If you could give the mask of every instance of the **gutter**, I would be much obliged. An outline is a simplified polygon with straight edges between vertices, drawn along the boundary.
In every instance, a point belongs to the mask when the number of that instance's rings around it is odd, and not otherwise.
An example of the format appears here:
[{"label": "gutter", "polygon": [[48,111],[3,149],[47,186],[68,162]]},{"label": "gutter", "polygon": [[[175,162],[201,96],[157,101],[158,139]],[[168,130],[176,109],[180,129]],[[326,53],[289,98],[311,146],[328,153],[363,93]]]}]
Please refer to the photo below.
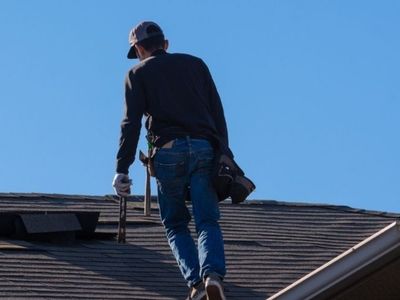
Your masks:
[{"label": "gutter", "polygon": [[400,249],[400,220],[394,222],[348,250],[295,282],[279,292],[268,298],[267,300],[287,300],[310,299],[326,299],[321,295],[335,288],[334,287],[380,259],[394,251]]}]

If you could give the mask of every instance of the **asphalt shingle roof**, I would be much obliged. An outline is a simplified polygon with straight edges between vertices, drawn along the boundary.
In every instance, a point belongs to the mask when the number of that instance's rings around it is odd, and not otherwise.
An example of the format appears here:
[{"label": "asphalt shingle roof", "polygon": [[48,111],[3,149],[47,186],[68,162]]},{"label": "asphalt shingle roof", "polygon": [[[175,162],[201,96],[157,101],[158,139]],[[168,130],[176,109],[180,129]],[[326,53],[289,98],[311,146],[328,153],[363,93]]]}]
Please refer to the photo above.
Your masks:
[{"label": "asphalt shingle roof", "polygon": [[[72,244],[64,244],[8,240],[0,237],[0,297],[52,298],[109,299],[186,299],[187,289],[170,250],[154,203],[151,217],[143,217],[142,203],[134,196],[128,205],[127,234],[127,244],[119,244],[114,240],[80,240]],[[228,299],[265,299],[378,231],[399,218],[400,214],[367,211],[340,206],[277,202],[273,201],[250,201],[241,205],[221,204],[221,224],[224,236],[228,271],[225,281]],[[101,211],[97,232],[117,232],[119,203],[111,196],[98,197],[93,196],[28,194],[2,193],[0,197],[0,212],[21,211]],[[191,228],[194,233],[193,223]]]}]

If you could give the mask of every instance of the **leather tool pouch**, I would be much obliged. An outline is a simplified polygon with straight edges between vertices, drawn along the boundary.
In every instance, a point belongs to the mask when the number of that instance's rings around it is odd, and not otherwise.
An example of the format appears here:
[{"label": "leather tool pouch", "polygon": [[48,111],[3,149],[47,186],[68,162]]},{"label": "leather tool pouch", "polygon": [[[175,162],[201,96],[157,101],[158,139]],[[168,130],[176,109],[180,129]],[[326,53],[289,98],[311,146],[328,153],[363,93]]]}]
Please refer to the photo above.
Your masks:
[{"label": "leather tool pouch", "polygon": [[[154,157],[158,149],[159,148],[153,147],[152,148],[148,150],[148,156],[147,156],[141,151],[139,151],[139,159],[147,169],[150,175],[150,176],[155,177],[154,162]],[[174,140],[171,140],[162,146],[161,148],[165,148],[168,149],[172,148],[174,144]]]},{"label": "leather tool pouch", "polygon": [[141,151],[139,151],[139,159],[147,169],[147,172],[148,170],[150,176],[154,177],[155,175],[153,158],[154,156],[154,154],[149,153],[149,156],[147,156]]},{"label": "leather tool pouch", "polygon": [[230,155],[223,153],[217,153],[215,163],[212,180],[220,202],[229,197],[231,198],[233,204],[236,204],[242,202],[247,198],[250,193],[254,191],[255,187],[254,183],[250,179],[245,176],[242,170],[233,159]]}]

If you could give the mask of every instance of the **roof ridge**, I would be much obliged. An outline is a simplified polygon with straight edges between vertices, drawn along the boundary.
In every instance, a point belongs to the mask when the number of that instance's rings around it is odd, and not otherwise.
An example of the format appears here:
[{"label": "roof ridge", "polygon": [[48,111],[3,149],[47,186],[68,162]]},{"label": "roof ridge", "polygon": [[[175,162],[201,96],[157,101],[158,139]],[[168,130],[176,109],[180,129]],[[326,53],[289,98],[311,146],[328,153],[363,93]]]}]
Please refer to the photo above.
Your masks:
[{"label": "roof ridge", "polygon": [[[270,205],[275,206],[300,207],[311,207],[339,211],[356,213],[365,215],[376,216],[387,218],[400,218],[400,213],[355,208],[344,205],[338,205],[321,203],[301,202],[293,201],[295,202],[268,199],[262,200],[253,199],[244,201],[239,205],[261,205],[266,206]],[[69,194],[47,193],[36,193],[34,192],[30,193],[0,192],[0,198],[30,198],[59,199],[58,198],[76,200],[111,200],[113,201],[118,200],[118,196],[108,194],[104,195],[91,195]],[[129,201],[139,202],[143,201],[144,195],[131,195]],[[223,205],[232,205],[230,199],[221,203]],[[155,202],[156,196],[152,195],[152,202]]]},{"label": "roof ridge", "polygon": [[400,213],[391,212],[356,208],[344,205],[338,205],[321,203],[301,202],[295,202],[275,200],[247,200],[242,204],[255,205],[269,205],[280,206],[303,207],[309,207],[322,208],[339,211],[348,212],[359,213],[359,214],[375,216],[391,218],[395,217],[400,218]]},{"label": "roof ridge", "polygon": [[[68,200],[66,199],[75,200],[112,200],[114,201],[119,199],[119,197],[115,195],[93,195],[71,194],[49,193],[34,193],[36,192],[27,193],[3,192],[0,192],[0,199],[5,198],[31,198],[54,199],[63,199]],[[131,195],[129,201],[136,201],[140,202],[143,196],[137,195]]]}]

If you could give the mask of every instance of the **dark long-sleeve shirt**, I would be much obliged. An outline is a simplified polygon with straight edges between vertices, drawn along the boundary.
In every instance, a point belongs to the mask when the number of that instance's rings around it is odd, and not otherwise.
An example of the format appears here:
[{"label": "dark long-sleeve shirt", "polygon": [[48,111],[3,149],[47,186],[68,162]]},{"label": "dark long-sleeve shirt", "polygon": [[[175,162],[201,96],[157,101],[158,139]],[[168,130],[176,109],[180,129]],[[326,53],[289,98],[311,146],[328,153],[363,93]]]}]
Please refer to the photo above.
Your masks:
[{"label": "dark long-sleeve shirt", "polygon": [[146,127],[152,139],[151,141],[156,147],[160,147],[167,142],[173,139],[186,136],[206,139],[219,147],[228,147],[228,136],[226,123],[220,98],[211,75],[205,63],[199,58],[185,54],[170,54],[162,50],[157,50],[147,59],[141,62],[128,72],[125,82],[125,111],[121,126],[120,146],[117,156],[117,172],[128,174],[128,169],[134,160],[140,133],[142,116],[147,116]]}]

